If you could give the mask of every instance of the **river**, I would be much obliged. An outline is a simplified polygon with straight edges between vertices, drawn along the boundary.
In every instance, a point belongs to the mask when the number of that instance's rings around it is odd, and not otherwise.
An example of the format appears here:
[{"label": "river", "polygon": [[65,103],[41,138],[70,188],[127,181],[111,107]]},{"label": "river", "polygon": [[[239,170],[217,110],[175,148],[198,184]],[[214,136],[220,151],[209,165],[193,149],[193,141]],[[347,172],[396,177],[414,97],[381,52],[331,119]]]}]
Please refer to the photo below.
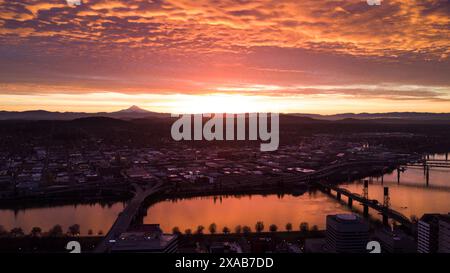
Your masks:
[{"label": "river", "polygon": [[[325,216],[329,214],[349,212],[348,208],[334,199],[320,192],[308,192],[300,196],[284,195],[270,195],[201,197],[178,200],[165,200],[151,206],[144,220],[145,223],[159,223],[165,232],[171,232],[172,228],[176,226],[182,231],[189,229],[195,230],[199,224],[207,228],[211,223],[215,222],[220,232],[225,225],[232,230],[238,225],[254,228],[256,221],[263,221],[267,230],[270,224],[276,224],[279,230],[284,230],[286,223],[292,223],[293,229],[297,231],[301,222],[307,222],[311,228],[315,224],[321,229],[325,227]],[[450,169],[431,168],[427,187],[423,168],[404,165],[405,169],[400,176],[400,184],[397,183],[397,171],[384,175],[383,184],[380,178],[366,178],[371,181],[369,185],[369,198],[383,202],[383,187],[389,186],[391,207],[409,217],[413,215],[419,217],[425,213],[445,213],[450,212]],[[9,230],[15,227],[21,227],[27,234],[35,226],[41,227],[45,232],[58,223],[65,231],[71,224],[80,224],[82,235],[87,235],[89,228],[96,234],[100,231],[107,232],[124,206],[121,202],[109,205],[87,205],[83,204],[29,209],[16,211],[10,210],[0,210],[0,225]],[[363,186],[362,181],[353,181],[340,185],[354,192],[362,194]],[[444,160],[445,155],[432,155],[430,158]],[[374,218],[379,218],[374,211],[369,211]],[[354,208],[359,209],[358,204]]]}]

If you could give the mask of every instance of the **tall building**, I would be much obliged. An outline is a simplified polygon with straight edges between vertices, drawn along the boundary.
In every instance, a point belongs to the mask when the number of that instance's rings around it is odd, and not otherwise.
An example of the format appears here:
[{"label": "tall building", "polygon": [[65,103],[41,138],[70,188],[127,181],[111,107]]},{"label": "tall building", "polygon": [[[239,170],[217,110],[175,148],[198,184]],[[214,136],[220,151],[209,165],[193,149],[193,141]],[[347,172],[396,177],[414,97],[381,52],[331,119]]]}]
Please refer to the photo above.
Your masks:
[{"label": "tall building", "polygon": [[439,219],[439,227],[438,252],[441,253],[450,253],[450,214],[446,214],[448,215],[442,215]]},{"label": "tall building", "polygon": [[326,237],[326,248],[328,252],[341,253],[367,253],[366,246],[369,240],[369,225],[360,217],[354,214],[339,214],[335,215],[328,215],[326,220],[327,224]]},{"label": "tall building", "polygon": [[440,214],[424,214],[421,218],[418,223],[418,242],[417,251],[420,253],[436,253],[438,249],[439,235],[439,220]]}]

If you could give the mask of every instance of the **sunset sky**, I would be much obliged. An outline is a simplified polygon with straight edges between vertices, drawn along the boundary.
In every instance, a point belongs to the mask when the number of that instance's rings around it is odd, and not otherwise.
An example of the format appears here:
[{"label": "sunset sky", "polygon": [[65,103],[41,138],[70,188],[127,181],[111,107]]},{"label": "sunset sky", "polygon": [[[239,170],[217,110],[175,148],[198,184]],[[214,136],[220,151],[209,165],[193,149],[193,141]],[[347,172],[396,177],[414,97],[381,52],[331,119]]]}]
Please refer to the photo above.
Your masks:
[{"label": "sunset sky", "polygon": [[64,0],[0,0],[0,110],[21,110],[82,111],[89,112],[114,111],[136,105],[151,111],[166,112],[245,112],[262,111],[323,113],[412,111],[429,112],[450,112],[450,2],[446,0],[383,0],[380,6],[370,6],[363,0],[114,0],[82,0],[81,6],[71,6]]}]

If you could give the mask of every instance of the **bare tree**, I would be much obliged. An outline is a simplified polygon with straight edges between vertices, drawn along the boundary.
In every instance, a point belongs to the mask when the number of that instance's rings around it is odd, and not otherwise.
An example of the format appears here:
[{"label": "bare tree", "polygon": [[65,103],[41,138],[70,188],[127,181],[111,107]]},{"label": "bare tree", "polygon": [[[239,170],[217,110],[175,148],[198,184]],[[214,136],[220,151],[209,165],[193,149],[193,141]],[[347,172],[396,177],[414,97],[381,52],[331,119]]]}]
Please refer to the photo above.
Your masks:
[{"label": "bare tree", "polygon": [[33,237],[40,237],[42,234],[42,229],[39,227],[33,227],[30,234]]},{"label": "bare tree", "polygon": [[300,225],[300,231],[303,232],[308,232],[309,230],[309,224],[306,222],[302,222]]},{"label": "bare tree", "polygon": [[181,232],[178,226],[176,226],[172,228],[172,233],[176,235],[180,235],[181,233]]},{"label": "bare tree", "polygon": [[210,234],[215,234],[217,230],[217,225],[215,223],[211,223],[209,226],[209,230]]},{"label": "bare tree", "polygon": [[80,225],[76,224],[73,225],[68,228],[68,234],[72,236],[79,236],[80,234]]},{"label": "bare tree", "polygon": [[235,232],[236,234],[240,234],[242,232],[242,228],[241,225],[237,225],[235,228]]},{"label": "bare tree", "polygon": [[242,229],[243,234],[245,235],[249,235],[251,232],[251,228],[248,226],[243,226]]},{"label": "bare tree", "polygon": [[225,226],[222,231],[223,231],[223,234],[228,235],[230,233],[230,229],[229,228]]},{"label": "bare tree", "polygon": [[285,227],[285,229],[289,232],[291,232],[293,228],[292,223],[287,223]]},{"label": "bare tree", "polygon": [[17,228],[13,228],[10,232],[10,235],[15,238],[18,237],[23,237],[25,235],[22,229],[23,228],[15,227]]},{"label": "bare tree", "polygon": [[197,228],[196,234],[200,234],[199,235],[203,234],[205,228],[203,227],[205,226],[199,225]]},{"label": "bare tree", "polygon": [[63,230],[61,226],[59,225],[55,225],[54,227],[49,230],[49,236],[52,237],[62,237],[63,235]]},{"label": "bare tree", "polygon": [[262,221],[258,221],[255,226],[255,230],[259,233],[261,233],[264,229],[264,223]]},{"label": "bare tree", "polygon": [[269,226],[269,227],[270,232],[274,232],[273,233],[277,231],[278,229],[277,225],[273,224]]}]

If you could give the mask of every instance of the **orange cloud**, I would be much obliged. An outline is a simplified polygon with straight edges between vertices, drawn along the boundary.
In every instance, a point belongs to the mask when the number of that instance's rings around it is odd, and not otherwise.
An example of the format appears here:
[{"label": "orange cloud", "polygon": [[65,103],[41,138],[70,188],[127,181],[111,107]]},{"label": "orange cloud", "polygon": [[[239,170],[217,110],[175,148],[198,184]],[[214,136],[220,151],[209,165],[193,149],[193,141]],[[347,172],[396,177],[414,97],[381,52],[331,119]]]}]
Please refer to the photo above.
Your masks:
[{"label": "orange cloud", "polygon": [[[243,51],[256,46],[268,46],[311,49],[338,52],[345,54],[395,57],[404,54],[433,59],[447,59],[449,51],[449,17],[445,1],[428,0],[414,1],[404,1],[396,0],[386,1],[380,6],[369,6],[362,0],[286,1],[228,1],[212,2],[208,0],[189,1],[185,0],[170,0],[158,2],[116,0],[112,1],[84,1],[80,7],[70,7],[58,1],[36,1],[27,4],[17,1],[1,2],[0,7],[3,21],[10,20],[23,23],[35,28],[36,35],[46,36],[47,29],[53,27],[55,32],[60,32],[59,40],[63,40],[73,30],[89,34],[90,29],[85,26],[92,25],[96,21],[103,26],[101,36],[104,43],[110,37],[116,35],[122,36],[119,40],[138,36],[160,42],[159,45],[166,51],[190,50],[194,46],[196,51],[212,52],[236,50],[238,48]],[[156,42],[146,43],[138,39],[133,43],[139,43],[141,47],[153,47]],[[102,24],[101,20],[111,20],[114,24]],[[150,27],[155,30],[151,32],[139,31]],[[84,35],[80,35],[80,42],[86,41]],[[60,23],[64,23],[64,27],[55,27]]]},{"label": "orange cloud", "polygon": [[203,95],[216,92],[237,95],[253,95],[296,98],[300,96],[317,99],[326,96],[342,99],[363,99],[399,101],[404,100],[448,104],[450,89],[449,70],[450,38],[448,1],[432,0],[405,1],[399,0],[383,1],[381,6],[368,6],[364,0],[280,0],[276,1],[264,0],[245,1],[179,0],[152,1],[134,0],[84,0],[80,6],[68,6],[61,0],[48,0],[6,1],[0,0],[0,52],[2,59],[0,66],[0,94],[77,94],[110,92],[125,94],[139,94],[143,93]]}]

